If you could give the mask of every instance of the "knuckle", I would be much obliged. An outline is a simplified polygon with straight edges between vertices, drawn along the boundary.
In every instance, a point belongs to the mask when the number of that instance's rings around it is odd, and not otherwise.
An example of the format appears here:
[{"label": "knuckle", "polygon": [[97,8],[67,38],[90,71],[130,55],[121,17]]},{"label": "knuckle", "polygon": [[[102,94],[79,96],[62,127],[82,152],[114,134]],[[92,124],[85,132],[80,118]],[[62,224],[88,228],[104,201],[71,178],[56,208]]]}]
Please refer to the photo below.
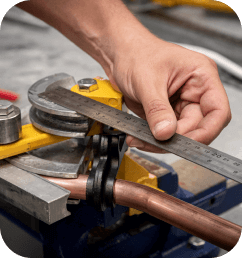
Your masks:
[{"label": "knuckle", "polygon": [[212,59],[208,57],[207,58],[207,59],[210,65],[211,65],[215,68],[217,69],[217,65],[215,61]]},{"label": "knuckle", "polygon": [[232,119],[232,114],[230,110],[229,109],[227,117],[226,126],[229,124]]},{"label": "knuckle", "polygon": [[223,128],[225,128],[227,125],[228,127],[228,125],[232,119],[232,114],[230,109],[229,108],[226,112],[225,110],[223,117],[224,117],[223,122],[224,120],[223,126],[224,124]]},{"label": "knuckle", "polygon": [[203,63],[205,66],[210,67],[212,66],[213,67],[217,69],[217,65],[215,61],[211,58],[203,54],[200,54],[199,52],[200,58],[200,63]]},{"label": "knuckle", "polygon": [[167,105],[165,104],[164,103],[162,100],[156,99],[157,100],[152,100],[154,101],[149,102],[147,108],[148,106],[147,113],[149,115],[156,114],[157,112],[164,111],[168,111],[169,109]]}]

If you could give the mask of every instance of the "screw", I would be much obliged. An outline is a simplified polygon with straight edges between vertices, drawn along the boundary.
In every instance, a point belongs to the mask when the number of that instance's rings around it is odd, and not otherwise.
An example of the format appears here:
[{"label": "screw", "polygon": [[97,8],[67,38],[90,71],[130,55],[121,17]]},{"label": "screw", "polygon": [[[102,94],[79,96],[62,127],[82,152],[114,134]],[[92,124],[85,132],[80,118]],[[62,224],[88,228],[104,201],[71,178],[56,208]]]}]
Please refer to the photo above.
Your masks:
[{"label": "screw", "polygon": [[82,79],[78,81],[79,89],[79,90],[84,91],[90,92],[94,91],[98,89],[97,82],[95,79],[89,78],[86,78]]},{"label": "screw", "polygon": [[205,241],[202,239],[195,236],[193,236],[189,238],[188,242],[188,246],[195,250],[203,248],[205,244]]},{"label": "screw", "polygon": [[4,100],[0,100],[0,116],[4,116],[8,115],[12,112],[14,111],[14,106],[10,101]]}]

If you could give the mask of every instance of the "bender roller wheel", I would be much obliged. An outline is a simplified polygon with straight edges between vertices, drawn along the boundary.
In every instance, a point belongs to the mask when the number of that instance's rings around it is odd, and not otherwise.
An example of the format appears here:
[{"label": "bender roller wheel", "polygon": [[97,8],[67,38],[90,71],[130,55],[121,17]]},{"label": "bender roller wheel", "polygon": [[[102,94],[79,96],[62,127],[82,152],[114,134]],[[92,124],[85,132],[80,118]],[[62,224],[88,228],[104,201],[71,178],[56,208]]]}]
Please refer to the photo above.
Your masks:
[{"label": "bender roller wheel", "polygon": [[77,113],[54,103],[43,99],[38,97],[38,94],[47,91],[56,87],[56,86],[60,86],[69,90],[77,84],[73,77],[65,73],[60,73],[50,76],[46,77],[38,81],[29,88],[28,94],[28,98],[32,105],[30,112],[30,119],[33,125],[40,130],[51,134],[66,137],[79,138],[83,138],[86,134],[90,128],[92,120]]}]

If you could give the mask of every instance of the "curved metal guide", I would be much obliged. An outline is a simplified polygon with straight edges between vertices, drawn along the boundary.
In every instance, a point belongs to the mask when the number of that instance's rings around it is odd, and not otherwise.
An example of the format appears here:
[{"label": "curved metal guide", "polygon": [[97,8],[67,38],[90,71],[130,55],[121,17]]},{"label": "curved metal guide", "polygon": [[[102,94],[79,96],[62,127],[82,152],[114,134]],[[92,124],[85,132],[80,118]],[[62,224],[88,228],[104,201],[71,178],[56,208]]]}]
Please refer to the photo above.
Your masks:
[{"label": "curved metal guide", "polygon": [[52,177],[67,178],[77,178],[80,173],[85,174],[87,170],[89,163],[93,158],[93,153],[91,147],[92,141],[91,137],[87,145],[84,143],[85,139],[72,139],[41,148],[30,152],[11,157],[7,159],[8,162],[17,167],[25,170],[29,172]]},{"label": "curved metal guide", "polygon": [[28,98],[32,105],[30,112],[30,119],[33,125],[40,130],[48,133],[60,136],[66,137],[83,138],[86,134],[90,128],[92,121],[88,118],[71,110],[70,110],[52,102],[39,98],[38,94],[44,92],[52,90],[60,86],[69,90],[76,85],[75,79],[71,76],[65,73],[60,73],[58,74],[52,75],[44,78],[38,81],[31,86],[28,92]]},{"label": "curved metal guide", "polygon": [[63,107],[55,103],[39,98],[38,94],[44,92],[48,89],[48,90],[53,89],[57,86],[61,86],[62,87],[70,90],[76,83],[75,79],[71,76],[65,73],[57,73],[59,74],[52,75],[44,78],[38,81],[31,86],[28,91],[28,97],[30,102],[34,107],[43,111],[51,114],[64,116],[75,117],[84,117],[81,115],[76,113],[76,112]]},{"label": "curved metal guide", "polygon": [[37,157],[28,153],[24,153],[13,157],[8,158],[7,161],[13,165],[24,170],[41,175],[50,176],[50,177],[71,178],[77,178],[78,174],[78,164],[62,164],[64,163],[50,161],[43,159]]}]

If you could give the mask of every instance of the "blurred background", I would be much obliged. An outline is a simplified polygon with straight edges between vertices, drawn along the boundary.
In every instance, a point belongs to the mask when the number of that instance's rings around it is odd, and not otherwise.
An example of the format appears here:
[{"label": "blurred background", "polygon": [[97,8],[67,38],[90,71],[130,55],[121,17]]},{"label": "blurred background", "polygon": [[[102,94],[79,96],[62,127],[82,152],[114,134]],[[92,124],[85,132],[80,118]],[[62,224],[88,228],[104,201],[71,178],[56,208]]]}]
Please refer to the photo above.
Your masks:
[{"label": "blurred background", "polygon": [[[39,20],[15,7],[13,7],[6,15],[2,23],[0,34],[0,89],[11,91],[19,95],[15,103],[24,112],[29,105],[27,94],[28,88],[39,79],[57,73],[64,72],[73,76],[78,80],[82,78],[100,76],[105,78],[107,77],[99,64],[56,30]],[[143,24],[152,32],[159,37],[167,41],[197,46],[214,51],[229,59],[238,65],[242,66],[242,34],[240,21],[234,12],[227,6],[214,1],[177,1],[173,0],[131,1],[126,0],[125,2],[128,7]],[[211,146],[236,157],[242,159],[242,122],[241,115],[242,107],[241,103],[242,97],[242,80],[236,76],[227,71],[224,67],[218,66],[220,76],[229,98],[231,106],[233,118],[229,125],[211,145]],[[242,226],[242,204],[221,215],[221,216]],[[144,153],[162,161],[171,164],[179,158],[171,154],[161,155]],[[221,250],[220,255],[225,254],[225,250]],[[204,2],[202,7],[200,2]]]}]

